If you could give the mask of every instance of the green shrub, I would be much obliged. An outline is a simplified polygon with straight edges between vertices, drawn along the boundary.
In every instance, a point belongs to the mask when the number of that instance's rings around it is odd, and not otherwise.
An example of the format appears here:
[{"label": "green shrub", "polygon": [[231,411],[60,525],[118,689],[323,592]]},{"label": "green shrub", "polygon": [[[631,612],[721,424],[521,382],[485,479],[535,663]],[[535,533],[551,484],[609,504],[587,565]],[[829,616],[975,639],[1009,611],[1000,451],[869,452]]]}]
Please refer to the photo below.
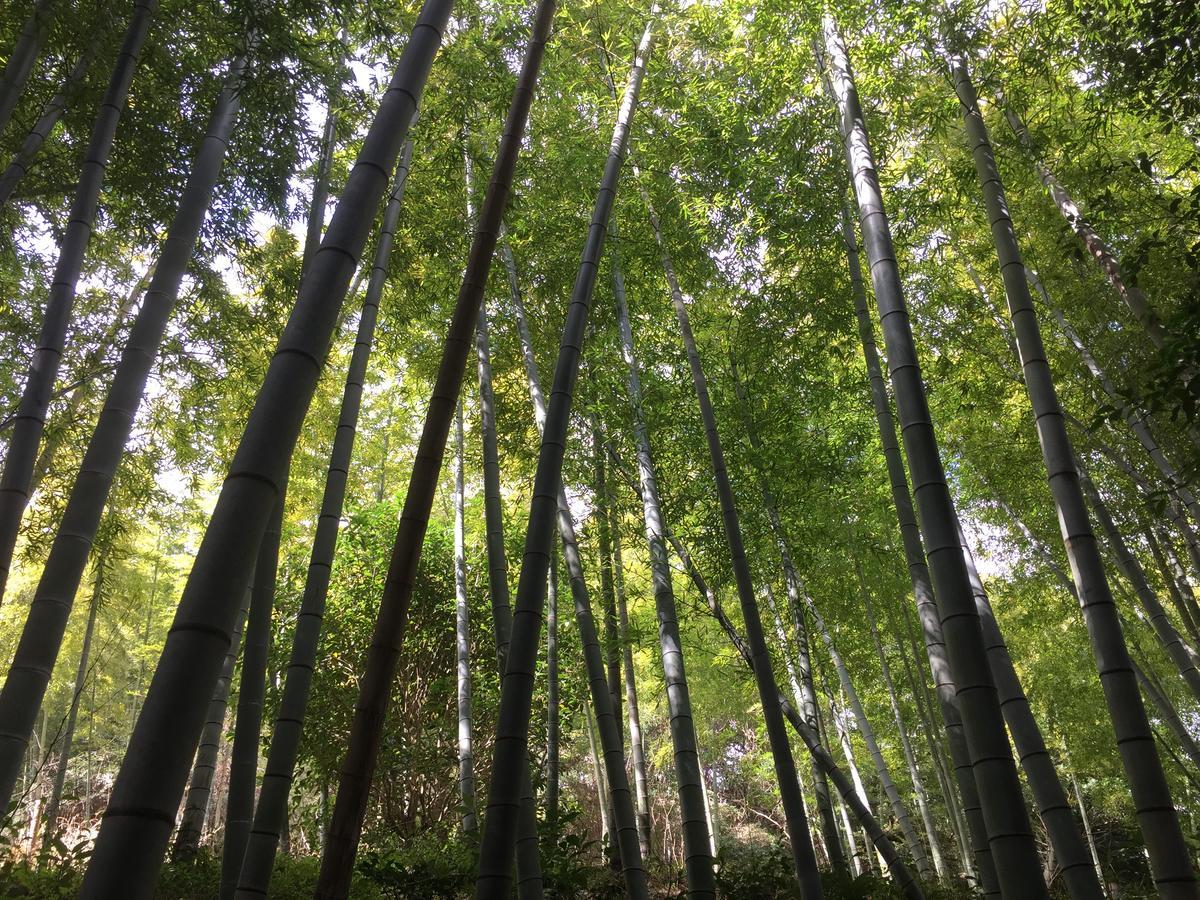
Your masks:
[{"label": "green shrub", "polygon": [[[17,857],[6,854],[0,857],[0,898],[37,898],[41,900],[57,900],[75,897],[91,850],[90,843],[82,842],[69,848],[60,839],[56,839],[35,858]],[[0,845],[0,851],[8,851],[9,847]]]},{"label": "green shrub", "polygon": [[[797,900],[800,896],[789,849],[781,843],[743,842],[726,838],[719,852],[718,888],[721,896],[730,900]],[[826,900],[903,900],[903,895],[896,883],[889,879],[867,874],[856,877],[836,872],[822,872],[822,884]],[[963,884],[925,885],[926,896],[931,900],[964,900],[977,896]]]},{"label": "green shrub", "polygon": [[728,900],[789,900],[799,896],[789,851],[780,843],[742,842],[725,838],[718,853],[718,885],[721,895]]},{"label": "green shrub", "polygon": [[475,875],[475,850],[473,845],[455,836],[449,839],[424,835],[405,840],[402,845],[388,844],[363,848],[359,854],[357,866],[359,873],[388,898],[426,898],[430,900],[449,900],[470,895],[473,891]]},{"label": "green shrub", "polygon": [[75,865],[52,863],[39,867],[26,860],[7,860],[0,864],[0,898],[7,900],[19,898],[36,898],[40,900],[65,900],[77,896],[83,863]]},{"label": "green shrub", "polygon": [[540,823],[541,866],[545,885],[559,897],[575,897],[599,900],[624,897],[624,886],[621,874],[602,861],[608,855],[594,840],[590,840],[585,834],[570,828],[579,815],[579,810],[566,808],[559,816],[557,834],[553,834],[544,821]]},{"label": "green shrub", "polygon": [[[219,895],[221,861],[219,853],[202,852],[185,861],[169,862],[163,868],[155,894],[156,900],[215,900]],[[316,885],[320,864],[319,858],[314,856],[293,857],[277,854],[270,889],[270,897],[285,900],[311,897]],[[351,900],[378,900],[381,895],[377,887],[364,877],[356,874],[350,893]]]}]

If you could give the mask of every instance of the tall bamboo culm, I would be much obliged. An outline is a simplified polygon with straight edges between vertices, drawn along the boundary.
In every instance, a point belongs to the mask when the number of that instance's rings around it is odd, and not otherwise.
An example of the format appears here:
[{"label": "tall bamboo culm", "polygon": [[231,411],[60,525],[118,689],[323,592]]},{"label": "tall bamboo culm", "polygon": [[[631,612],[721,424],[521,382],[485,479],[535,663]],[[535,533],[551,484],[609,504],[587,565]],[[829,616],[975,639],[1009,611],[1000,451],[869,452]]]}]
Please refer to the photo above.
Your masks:
[{"label": "tall bamboo culm", "polygon": [[0,176],[0,206],[6,204],[20,182],[28,172],[44,144],[57,125],[68,106],[75,98],[93,60],[97,48],[90,43],[84,50],[67,76],[62,87],[44,106],[40,115],[11,161]]},{"label": "tall bamboo culm", "polygon": [[[635,896],[645,888],[645,876],[621,736],[616,708],[612,701],[603,655],[580,556],[573,518],[565,491],[560,483],[557,498],[558,532],[578,627],[596,727],[600,740],[603,766],[598,783],[603,782],[602,799],[611,862],[623,870],[628,892]],[[548,724],[549,777],[554,823],[558,820],[559,774],[559,672],[557,624],[557,582],[552,549],[549,570],[547,624],[552,630],[547,639],[548,675],[552,680],[549,693],[553,703]],[[520,291],[514,289],[511,299],[517,320],[538,433],[543,434],[548,418]],[[549,661],[553,649],[553,667]]]},{"label": "tall bamboo culm", "polygon": [[[560,804],[560,669],[558,633],[558,569],[556,553],[553,549],[548,570],[546,607],[546,654],[547,700],[546,752],[544,802],[546,819],[553,839],[557,841]],[[544,429],[546,413],[544,396],[541,391],[539,373],[523,301],[514,257],[506,235],[502,229],[500,247],[509,285],[511,309],[517,328],[538,435]],[[523,850],[529,842],[529,822],[533,825],[533,846],[536,847],[536,812],[523,798],[520,816],[524,824],[517,843],[518,893],[522,888],[523,877],[521,869]],[[505,625],[501,673],[503,678],[511,631],[511,611],[508,586],[504,583],[504,605]],[[498,456],[493,440],[492,454],[495,461],[495,477],[496,505],[499,510],[499,479]],[[503,534],[497,517],[497,526],[489,528],[489,533],[503,551]],[[481,325],[486,324],[486,313],[481,318]]]},{"label": "tall bamboo culm", "polygon": [[1039,438],[1062,533],[1121,756],[1159,893],[1165,897],[1194,897],[1196,889],[1193,869],[1142,701],[1117,612],[1087,510],[1074,457],[1045,352],[1023,264],[991,146],[964,60],[953,56],[950,65],[986,207]]},{"label": "tall bamboo culm", "polygon": [[[480,414],[482,442],[486,545],[493,626],[500,678],[505,672],[511,629],[511,606],[505,545],[495,403],[492,379],[489,314],[486,299],[481,306],[476,332],[476,351],[479,380]],[[539,854],[537,810],[527,759],[525,771],[521,774],[522,791],[517,840],[517,892],[520,900],[539,900],[545,892]],[[552,661],[548,642],[547,660],[548,696],[548,730],[557,729],[557,657]],[[553,831],[557,820],[557,748],[547,766],[547,801],[553,792],[553,804],[547,803],[547,819]],[[512,275],[515,283],[515,262]]]},{"label": "tall bamboo culm", "polygon": [[[29,499],[31,481],[71,318],[78,283],[96,215],[107,162],[157,0],[136,0],[129,26],[94,121],[63,235],[39,334],[11,433],[0,479],[0,601],[3,597],[23,514]],[[0,779],[0,807],[6,803],[11,792]],[[49,0],[41,0],[39,8],[48,6]]]},{"label": "tall bamboo culm", "polygon": [[0,132],[6,127],[23,93],[26,84],[34,68],[43,45],[48,36],[61,0],[37,0],[17,37],[15,44],[9,53],[3,73],[0,77]]},{"label": "tall bamboo culm", "polygon": [[[400,651],[418,563],[466,365],[511,185],[555,6],[553,0],[541,0],[536,8],[526,52],[508,110],[491,177],[475,229],[463,279],[447,333],[403,507],[359,693],[317,889],[318,897],[342,897],[348,890]],[[519,772],[513,773],[514,790],[520,794]]]},{"label": "tall bamboo culm", "polygon": [[306,580],[292,641],[292,648],[279,707],[269,744],[263,780],[238,883],[238,900],[252,900],[267,893],[281,834],[284,827],[289,793],[292,785],[311,686],[346,492],[348,475],[379,308],[411,162],[412,144],[410,139],[403,148],[380,231],[346,379]]},{"label": "tall bamboo culm", "polygon": [[622,656],[625,693],[625,706],[629,731],[630,759],[634,775],[634,785],[636,794],[638,835],[643,859],[648,861],[651,851],[652,828],[646,757],[633,659],[633,646],[629,630],[628,608],[625,585],[620,526],[621,521],[614,497],[610,494],[608,508],[611,524],[614,585],[618,616],[618,632]]},{"label": "tall bamboo culm", "polygon": [[1086,218],[1071,195],[1039,156],[1027,127],[1001,91],[998,97],[1009,125],[1021,146],[1032,157],[1040,179],[1063,218],[1085,246],[1089,254],[1156,348],[1163,349],[1167,339],[1167,333],[1160,319],[1139,287],[1130,282],[1115,251],[1100,235]]},{"label": "tall bamboo culm", "polygon": [[255,807],[259,755],[273,612],[275,603],[281,534],[285,500],[282,492],[260,545],[254,573],[249,614],[245,629],[227,794],[220,882],[220,900],[229,900],[234,896],[248,841]]},{"label": "tall bamboo culm", "polygon": [[86,624],[65,724],[59,749],[53,787],[44,813],[42,850],[44,854],[58,835],[58,817],[71,758],[80,703],[89,673],[93,637],[104,590],[104,583],[107,573],[107,553],[101,552],[96,561],[94,569],[95,575]]},{"label": "tall bamboo culm", "polygon": [[[574,387],[578,374],[587,320],[618,181],[626,153],[630,123],[637,102],[658,10],[656,5],[639,42],[614,130],[567,314],[541,444],[515,606],[508,667],[502,684],[487,813],[484,825],[476,889],[476,898],[501,898],[507,895],[515,847],[515,825],[518,803],[519,772],[527,751],[534,675],[558,500],[562,488],[561,473]],[[636,897],[646,897],[648,889],[634,827],[631,853],[623,841],[621,854],[627,892]]]},{"label": "tall bamboo culm", "polygon": [[[130,332],[94,430],[85,451],[35,592],[14,658],[0,696],[0,805],[6,804],[19,775],[23,753],[61,648],[68,619],[111,489],[188,266],[220,174],[240,104],[240,90],[246,67],[245,56],[233,60],[212,112],[207,131],[196,154],[179,205],[161,249],[154,276]],[[183,776],[194,749],[194,744],[186,749]]]},{"label": "tall bamboo culm", "polygon": [[1104,896],[1090,861],[1084,838],[1074,817],[1063,785],[1027,698],[997,621],[970,548],[960,525],[958,531],[987,648],[988,657],[1007,725],[1044,827],[1069,894],[1072,900],[1094,900]]},{"label": "tall bamboo culm", "polygon": [[[941,880],[945,874],[942,852],[926,791],[920,775],[907,727],[904,721],[886,652],[876,624],[876,616],[869,589],[864,581],[860,561],[855,557],[856,576],[859,583],[869,626],[879,662],[884,686],[887,692],[903,754],[910,774],[919,811],[930,848],[931,859],[936,877]],[[928,879],[930,874],[924,873],[922,877]]]},{"label": "tall bamboo culm", "polygon": [[[632,417],[644,522],[658,626],[676,781],[680,807],[686,876],[690,896],[716,897],[714,865],[693,711],[687,679],[677,606],[666,547],[660,497],[644,411],[639,368],[635,353],[621,266],[614,251],[612,264],[613,288],[622,353],[626,366],[626,385]],[[610,237],[615,237],[615,229],[610,225]]]},{"label": "tall bamboo culm", "polygon": [[470,623],[465,550],[465,502],[463,406],[461,396],[455,414],[454,499],[454,566],[456,629],[456,652],[458,775],[461,827],[464,834],[473,835],[477,830],[473,743],[470,659]]},{"label": "tall bamboo culm", "polygon": [[250,603],[250,588],[247,588],[237,616],[231,640],[209,705],[192,768],[180,822],[172,848],[172,858],[177,861],[186,860],[198,852],[209,812],[213,777],[215,773],[220,749],[224,740],[226,715],[231,685]]},{"label": "tall bamboo culm", "polygon": [[900,275],[863,116],[844,42],[831,16],[825,16],[824,29],[831,78],[859,207],[860,219],[886,345],[890,371],[925,546],[961,714],[1000,889],[1009,895],[1032,898],[1048,895],[997,695],[986,658],[985,645],[955,527],[956,515],[944,473],[901,286]]},{"label": "tall bamboo culm", "polygon": [[705,375],[670,252],[664,240],[658,217],[647,192],[641,194],[655,235],[692,378],[693,387],[705,433],[728,547],[741,606],[758,689],[783,806],[794,866],[801,893],[807,899],[823,896],[815,855],[790,744],[779,706],[772,661],[766,641],[743,540],[739,518]]},{"label": "tall bamboo culm", "polygon": [[1200,673],[1197,669],[1197,657],[1195,649],[1183,640],[1150,584],[1144,569],[1129,547],[1095,485],[1087,474],[1083,466],[1079,466],[1079,482],[1085,496],[1107,540],[1118,569],[1129,583],[1157,638],[1188,688],[1194,700],[1200,701]]},{"label": "tall bamboo culm", "polygon": [[[811,728],[816,729],[819,715],[818,699],[813,682],[807,630],[801,599],[801,585],[772,488],[761,468],[758,474],[763,503],[780,556],[789,606],[792,616],[796,640],[797,708]],[[838,833],[826,775],[819,765],[812,761],[813,784],[822,837],[831,867],[836,870],[846,870],[846,861]],[[730,353],[730,370],[732,382],[751,448],[761,461],[762,447],[752,415],[748,396],[739,374],[735,355]],[[780,650],[791,666],[785,631],[780,622]]]},{"label": "tall bamboo culm", "polygon": [[238,602],[245,587],[272,508],[278,498],[303,421],[321,373],[346,292],[402,146],[450,14],[453,0],[427,0],[364,142],[320,247],[301,283],[299,295],[266,374],[194,562],[162,654],[118,776],[83,883],[82,896],[92,898],[149,891],[159,869],[190,761],[232,632]]},{"label": "tall bamboo culm", "polygon": [[594,479],[593,488],[597,504],[595,524],[599,557],[600,580],[604,630],[603,637],[606,672],[619,734],[621,729],[623,691],[611,543],[612,539],[608,506],[607,477],[603,444],[597,423],[592,419],[593,441],[592,456]]},{"label": "tall bamboo culm", "polygon": [[958,705],[953,677],[951,673],[931,578],[918,525],[880,361],[861,271],[860,253],[850,212],[843,206],[842,229],[861,345],[863,349],[872,401],[889,478],[889,483],[902,541],[922,634],[951,758],[970,844],[961,848],[964,856],[974,854],[985,895],[992,896],[999,890]]}]

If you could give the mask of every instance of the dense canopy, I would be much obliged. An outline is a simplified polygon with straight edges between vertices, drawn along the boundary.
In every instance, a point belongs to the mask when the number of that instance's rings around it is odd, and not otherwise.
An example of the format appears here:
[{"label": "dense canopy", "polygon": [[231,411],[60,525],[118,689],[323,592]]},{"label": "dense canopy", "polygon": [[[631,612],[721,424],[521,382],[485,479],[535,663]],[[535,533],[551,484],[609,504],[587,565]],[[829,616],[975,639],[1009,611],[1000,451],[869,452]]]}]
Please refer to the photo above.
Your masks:
[{"label": "dense canopy", "polygon": [[835,3],[462,1],[32,0],[0,12],[0,801],[0,895],[19,897],[753,897],[1196,897],[1200,767],[1200,10],[1187,0]]}]

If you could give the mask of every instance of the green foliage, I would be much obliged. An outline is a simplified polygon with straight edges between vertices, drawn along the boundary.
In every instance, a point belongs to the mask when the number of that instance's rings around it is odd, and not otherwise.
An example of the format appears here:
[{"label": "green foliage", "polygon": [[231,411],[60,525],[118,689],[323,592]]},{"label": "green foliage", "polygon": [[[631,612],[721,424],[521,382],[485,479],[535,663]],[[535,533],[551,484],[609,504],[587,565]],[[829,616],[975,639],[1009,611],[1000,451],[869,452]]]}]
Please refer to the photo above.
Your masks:
[{"label": "green foliage", "polygon": [[[169,862],[164,868],[155,893],[156,900],[212,900],[217,897],[220,872],[220,856],[203,852],[184,862]],[[291,857],[281,853],[276,859],[271,885],[272,896],[283,898],[310,896],[315,888],[320,861],[312,857]],[[351,886],[350,900],[380,900],[384,896],[378,886],[368,878],[357,874]]]},{"label": "green foliage", "polygon": [[560,814],[556,829],[551,829],[545,820],[539,821],[539,833],[542,871],[545,882],[555,895],[594,898],[617,898],[624,895],[623,883],[619,874],[610,866],[596,864],[597,851],[601,849],[599,843],[590,839],[584,829],[577,810],[569,810]]},{"label": "green foliage", "polygon": [[793,866],[787,849],[779,842],[765,843],[752,842],[734,843],[727,841],[721,847],[718,856],[718,882],[721,893],[730,900],[751,900],[755,898],[766,898],[770,900],[788,900],[799,895],[794,885]]},{"label": "green foliage", "polygon": [[372,847],[360,856],[357,869],[379,887],[383,896],[389,898],[429,898],[433,900],[449,900],[469,894],[474,883],[475,849],[469,842],[461,839],[446,841],[429,833],[404,842]]},{"label": "green foliage", "polygon": [[1069,4],[1079,16],[1081,27],[1081,44],[1104,73],[1108,91],[1118,99],[1130,98],[1149,115],[1169,114],[1167,120],[1194,125],[1200,121],[1200,101],[1194,88],[1200,75],[1200,59],[1191,39],[1200,23],[1195,6],[1184,1],[1145,5],[1119,0],[1107,0],[1101,3]]},{"label": "green foliage", "polygon": [[[952,41],[971,59],[1024,256],[1124,401],[1140,403],[1164,452],[1194,489],[1200,473],[1193,434],[1200,402],[1200,114],[1193,3],[928,4],[839,1],[829,6],[849,36],[948,476],[1017,667],[1056,762],[1078,774],[1106,873],[1126,886],[1149,877],[1078,606],[1049,572],[1047,558],[1068,569],[1011,338],[989,230],[939,48]],[[839,222],[846,184],[844,161],[809,43],[818,33],[819,6],[730,0],[670,10],[646,80],[644,105],[614,211],[619,233],[603,257],[563,477],[580,526],[587,578],[599,576],[587,416],[597,419],[624,467],[609,467],[624,555],[635,673],[650,765],[654,886],[666,897],[680,890],[669,730],[625,389],[610,284],[618,261],[626,283],[664,517],[726,607],[736,607],[721,521],[657,248],[634,178],[650,192],[691,310],[759,590],[771,585],[791,631],[776,541],[761,502],[760,477],[771,485],[800,574],[829,624],[910,808],[912,793],[853,569],[860,562],[953,876],[961,853],[934,775],[941,740],[855,330]],[[115,146],[47,431],[44,463],[0,616],[0,660],[9,657],[139,298],[136,286],[156,256],[223,68],[254,24],[261,36],[231,154],[116,484],[100,541],[110,568],[63,804],[64,827],[80,846],[103,807],[220,482],[299,286],[299,245],[326,102],[339,114],[331,193],[336,199],[417,5],[162,1]],[[414,163],[381,308],[293,801],[294,860],[280,855],[279,896],[304,896],[312,883],[324,793],[335,785],[419,429],[469,241],[462,160],[465,130],[483,184],[526,31],[528,4],[514,0],[462,3],[413,127]],[[450,896],[470,890],[472,851],[457,835],[451,514],[444,471],[422,557],[364,837],[360,889],[365,896]],[[505,223],[544,381],[548,380],[616,105],[603,74],[623,71],[646,8],[595,1],[560,9]],[[99,48],[84,84],[0,221],[0,441],[23,384],[78,166],[129,6],[82,2],[58,20],[0,146],[3,166],[87,42]],[[685,575],[675,571],[681,630],[702,761],[722,829],[722,886],[730,897],[790,896],[791,865],[778,842],[778,796],[753,685]],[[1072,344],[1039,304],[1046,346],[1078,452],[1152,571],[1140,529],[1160,525],[1194,586],[1200,579],[1166,509],[1166,484]],[[360,297],[350,297],[292,463],[265,720],[273,714],[304,580]],[[543,868],[564,896],[610,896],[618,884],[605,863],[582,710],[587,695],[569,598],[561,596],[563,813],[556,840],[543,831]],[[508,559],[514,589],[539,446],[503,266],[495,265],[488,292]],[[54,775],[83,627],[78,598],[0,873],[11,896],[71,896],[83,856],[58,853],[41,869],[23,862],[25,829]],[[483,537],[477,397],[472,369],[465,380],[468,586],[471,605],[476,777],[486,786],[498,690]],[[1000,97],[1029,124],[1034,149],[1117,253],[1169,330],[1167,349],[1155,351],[1046,194],[1034,160],[1009,131]],[[1113,574],[1130,639],[1195,733],[1200,715]],[[217,863],[207,855],[165,870],[161,896],[208,897]],[[530,748],[535,785],[544,790],[546,705],[544,667],[538,670]],[[828,897],[891,897],[881,881],[826,879]],[[1168,762],[1177,806],[1194,817],[1197,773]],[[0,48],[10,48],[25,9],[11,2],[0,16]],[[828,720],[828,661],[814,644],[814,666]],[[877,793],[859,733],[848,735],[872,797]],[[744,409],[731,387],[734,364],[750,398]],[[785,647],[774,647],[776,674],[783,682]]]},{"label": "green foliage", "polygon": [[[795,881],[793,864],[787,847],[779,842],[725,840],[718,855],[718,884],[721,896],[730,900],[791,900],[800,896]],[[890,880],[869,874],[853,877],[846,873],[829,872],[822,874],[822,885],[825,897],[831,900],[899,900],[903,895]],[[966,900],[976,895],[965,885],[942,884],[925,886],[926,896],[931,900]]]},{"label": "green foliage", "polygon": [[81,844],[72,849],[56,841],[53,846],[44,850],[38,859],[23,859],[7,856],[0,864],[0,896],[6,899],[27,898],[31,900],[66,900],[77,895],[82,869],[89,855],[87,845]]}]

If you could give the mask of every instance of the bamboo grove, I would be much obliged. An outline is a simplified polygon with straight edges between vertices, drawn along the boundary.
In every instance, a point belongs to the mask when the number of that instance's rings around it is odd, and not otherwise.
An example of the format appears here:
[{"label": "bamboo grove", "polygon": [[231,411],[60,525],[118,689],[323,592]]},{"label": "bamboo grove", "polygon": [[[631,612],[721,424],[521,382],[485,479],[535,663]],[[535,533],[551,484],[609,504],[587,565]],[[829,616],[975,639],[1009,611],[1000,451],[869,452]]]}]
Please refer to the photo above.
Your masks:
[{"label": "bamboo grove", "polygon": [[393,4],[279,0],[34,0],[0,12],[0,607],[0,895],[19,897],[799,897],[1194,898],[1200,767],[1200,16],[1188,2],[838,3],[441,0]]}]

